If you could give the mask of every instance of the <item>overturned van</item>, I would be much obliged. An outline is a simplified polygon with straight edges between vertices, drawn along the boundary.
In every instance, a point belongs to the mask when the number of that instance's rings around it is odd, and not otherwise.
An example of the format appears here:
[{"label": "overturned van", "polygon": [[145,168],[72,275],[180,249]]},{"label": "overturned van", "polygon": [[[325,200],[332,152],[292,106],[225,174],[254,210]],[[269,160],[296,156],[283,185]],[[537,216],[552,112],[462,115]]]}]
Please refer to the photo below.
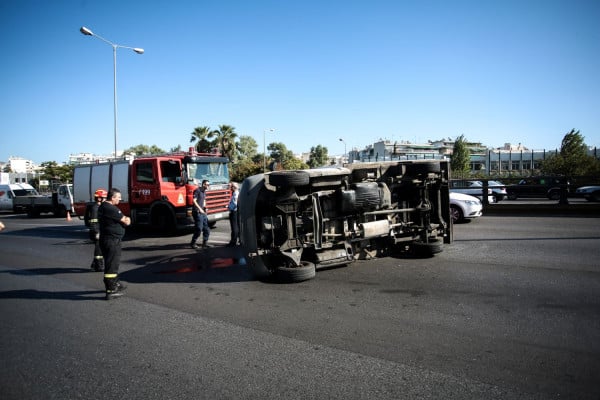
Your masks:
[{"label": "overturned van", "polygon": [[271,278],[286,282],[296,282],[313,278],[319,268],[350,264],[356,260],[394,254],[429,257],[443,250],[444,244],[452,242],[452,226],[449,210],[449,162],[445,160],[397,161],[349,164],[344,167],[271,172],[247,177],[242,184],[238,201],[240,224],[240,239],[249,265],[255,276],[262,279]]}]

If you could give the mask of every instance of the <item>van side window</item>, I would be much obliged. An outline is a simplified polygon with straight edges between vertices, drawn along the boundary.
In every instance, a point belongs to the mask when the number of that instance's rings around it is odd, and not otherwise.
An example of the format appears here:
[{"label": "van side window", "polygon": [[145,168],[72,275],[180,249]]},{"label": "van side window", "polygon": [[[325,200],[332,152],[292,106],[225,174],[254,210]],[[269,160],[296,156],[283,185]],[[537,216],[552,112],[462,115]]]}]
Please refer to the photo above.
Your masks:
[{"label": "van side window", "polygon": [[139,163],[135,164],[136,168],[136,180],[139,182],[150,183],[154,183],[153,175],[152,162],[146,163]]}]

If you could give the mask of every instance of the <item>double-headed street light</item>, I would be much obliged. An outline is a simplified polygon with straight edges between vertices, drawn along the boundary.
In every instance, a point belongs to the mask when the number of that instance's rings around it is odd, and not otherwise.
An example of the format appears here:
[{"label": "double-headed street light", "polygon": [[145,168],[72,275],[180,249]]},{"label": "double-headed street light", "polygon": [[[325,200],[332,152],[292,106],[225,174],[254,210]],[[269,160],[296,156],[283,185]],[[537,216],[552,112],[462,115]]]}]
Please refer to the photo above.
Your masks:
[{"label": "double-headed street light", "polygon": [[[339,142],[340,141],[344,143],[344,157],[342,158],[346,157],[346,142],[341,138],[339,138]],[[343,161],[342,159],[342,163],[343,165]]]},{"label": "double-headed street light", "polygon": [[269,129],[267,129],[263,130],[263,173],[267,172],[266,171],[266,133],[267,131],[271,132],[271,133],[275,131],[274,127]]},{"label": "double-headed street light", "polygon": [[143,54],[145,49],[139,48],[135,48],[116,44],[94,33],[89,29],[85,27],[81,27],[80,30],[81,33],[87,36],[93,36],[111,45],[113,49],[113,61],[114,83],[114,157],[117,158],[117,87],[116,56],[117,48],[123,48],[132,50],[138,54]]}]

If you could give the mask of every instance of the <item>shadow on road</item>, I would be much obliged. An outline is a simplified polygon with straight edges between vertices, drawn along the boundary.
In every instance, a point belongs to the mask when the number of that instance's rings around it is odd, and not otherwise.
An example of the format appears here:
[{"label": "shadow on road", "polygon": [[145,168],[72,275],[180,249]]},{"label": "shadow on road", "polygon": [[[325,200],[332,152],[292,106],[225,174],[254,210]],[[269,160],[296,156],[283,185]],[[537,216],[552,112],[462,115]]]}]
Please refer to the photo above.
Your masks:
[{"label": "shadow on road", "polygon": [[9,273],[13,275],[52,275],[70,273],[75,273],[79,274],[83,272],[93,272],[90,268],[70,267],[52,267],[50,268],[42,268],[20,269],[14,269],[10,270],[0,271],[0,273]]},{"label": "shadow on road", "polygon": [[127,260],[131,264],[136,264],[141,267],[119,273],[123,281],[134,283],[179,282],[202,282],[209,283],[254,281],[254,278],[248,268],[240,247],[216,247],[200,250],[194,250],[180,244],[169,244],[162,246],[152,246],[144,247],[143,251],[171,251],[180,250],[180,254],[165,256],[150,256]]},{"label": "shadow on road", "polygon": [[[45,299],[68,300],[100,300],[105,301],[105,293],[103,290],[83,291],[59,291],[55,292],[30,289],[24,289],[20,290],[13,290],[0,292],[0,299]],[[100,294],[102,296],[96,296]]]}]

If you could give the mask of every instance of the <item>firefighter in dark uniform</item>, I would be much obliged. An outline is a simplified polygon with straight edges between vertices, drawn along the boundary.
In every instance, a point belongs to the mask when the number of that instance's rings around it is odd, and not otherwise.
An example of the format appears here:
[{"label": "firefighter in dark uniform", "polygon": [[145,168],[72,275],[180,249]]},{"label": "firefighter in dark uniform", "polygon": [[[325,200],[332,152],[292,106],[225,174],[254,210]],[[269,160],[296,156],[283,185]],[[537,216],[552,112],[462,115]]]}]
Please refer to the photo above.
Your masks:
[{"label": "firefighter in dark uniform", "polygon": [[86,219],[88,223],[90,240],[94,243],[94,251],[93,260],[91,265],[91,269],[98,272],[104,271],[104,261],[99,242],[100,229],[98,219],[98,209],[107,196],[107,191],[102,188],[98,188],[95,192],[94,196],[95,202],[89,205],[86,211]]},{"label": "firefighter in dark uniform", "polygon": [[202,234],[203,237],[202,248],[211,247],[208,245],[208,241],[210,234],[210,230],[207,213],[206,202],[206,192],[210,185],[208,180],[203,180],[200,186],[194,190],[193,195],[193,213],[192,213],[195,223],[194,231],[190,245],[194,249],[200,248],[196,242]]},{"label": "firefighter in dark uniform", "polygon": [[106,290],[106,299],[109,300],[123,296],[122,291],[126,288],[119,282],[118,273],[121,255],[121,240],[125,233],[125,227],[130,225],[131,221],[129,217],[125,216],[117,206],[121,199],[121,192],[116,188],[112,188],[108,193],[106,201],[102,202],[99,208],[98,213],[100,229],[100,245],[104,260],[105,267],[104,272],[104,282]]}]

